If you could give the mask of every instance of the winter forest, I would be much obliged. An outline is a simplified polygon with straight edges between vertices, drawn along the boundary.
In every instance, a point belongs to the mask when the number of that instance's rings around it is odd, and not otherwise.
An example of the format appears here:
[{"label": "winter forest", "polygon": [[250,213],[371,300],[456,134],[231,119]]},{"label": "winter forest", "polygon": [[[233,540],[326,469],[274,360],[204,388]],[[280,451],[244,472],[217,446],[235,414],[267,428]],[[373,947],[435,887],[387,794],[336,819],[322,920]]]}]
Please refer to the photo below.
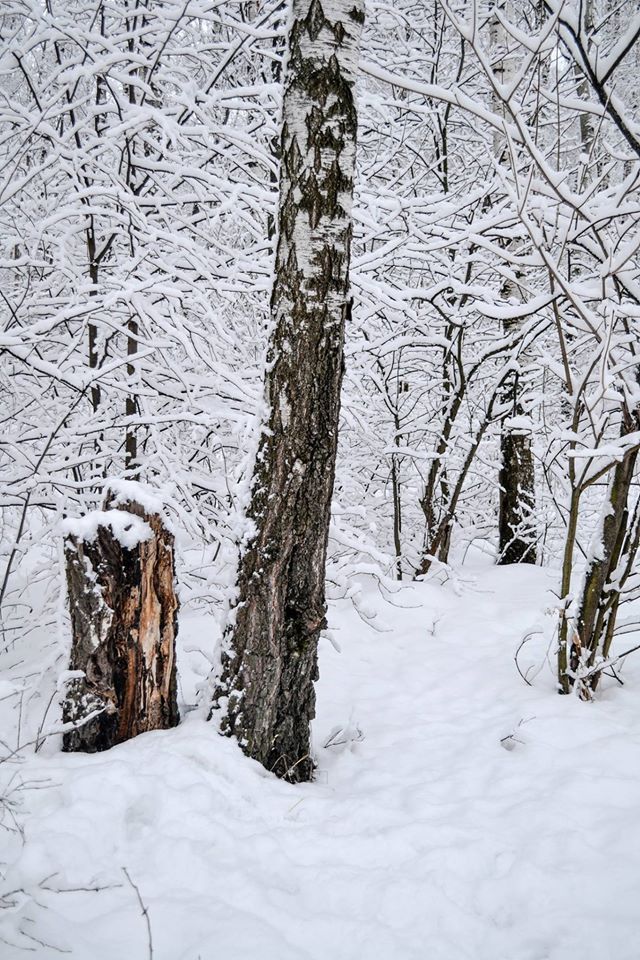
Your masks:
[{"label": "winter forest", "polygon": [[640,0],[0,0],[0,959],[218,960],[639,960],[640,940]]}]

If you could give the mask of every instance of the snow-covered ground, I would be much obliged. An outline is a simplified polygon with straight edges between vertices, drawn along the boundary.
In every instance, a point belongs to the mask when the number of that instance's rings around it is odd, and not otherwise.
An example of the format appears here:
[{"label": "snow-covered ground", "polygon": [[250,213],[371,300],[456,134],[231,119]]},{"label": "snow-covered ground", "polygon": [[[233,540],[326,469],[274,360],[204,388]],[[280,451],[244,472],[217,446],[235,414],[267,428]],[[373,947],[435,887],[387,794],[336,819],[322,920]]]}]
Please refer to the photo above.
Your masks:
[{"label": "snow-covered ground", "polygon": [[[101,756],[61,755],[50,741],[44,751],[0,768],[33,784],[12,796],[23,800],[14,812],[25,836],[0,832],[0,861],[9,861],[0,892],[23,891],[0,900],[1,960],[68,956],[75,960],[143,960],[151,956],[147,923],[137,896],[147,908],[154,960],[574,960],[639,960],[640,940],[640,663],[627,663],[624,687],[608,680],[595,704],[556,696],[552,671],[545,661],[556,577],[537,568],[498,569],[477,563],[464,567],[459,585],[411,584],[385,600],[372,581],[363,585],[364,602],[375,616],[367,625],[346,600],[331,606],[331,625],[342,652],[323,639],[315,739],[318,767],[316,783],[294,786],[280,782],[243,757],[233,742],[219,737],[196,710],[175,731],[144,735]],[[202,616],[183,617],[180,641],[186,647],[207,646],[210,627]],[[183,693],[188,701],[203,658],[194,652],[182,656]],[[518,662],[535,684],[529,688],[518,675],[513,656],[524,634],[543,629],[523,646]]]}]

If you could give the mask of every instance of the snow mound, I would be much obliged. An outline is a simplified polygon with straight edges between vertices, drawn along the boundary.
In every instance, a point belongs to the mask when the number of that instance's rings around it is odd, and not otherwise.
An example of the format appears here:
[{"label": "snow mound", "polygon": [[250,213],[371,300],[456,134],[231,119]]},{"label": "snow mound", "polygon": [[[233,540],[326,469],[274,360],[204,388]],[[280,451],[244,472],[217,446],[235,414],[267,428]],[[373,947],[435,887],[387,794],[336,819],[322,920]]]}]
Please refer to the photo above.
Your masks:
[{"label": "snow mound", "polygon": [[104,489],[113,495],[113,502],[117,505],[123,505],[129,502],[135,502],[141,505],[147,513],[162,514],[165,503],[160,491],[156,488],[140,482],[115,478],[106,480]]},{"label": "snow mound", "polygon": [[149,524],[140,518],[126,511],[118,510],[108,510],[106,511],[92,511],[80,518],[68,518],[61,522],[61,531],[64,536],[70,535],[85,542],[91,542],[96,539],[99,527],[108,527],[121,546],[126,549],[133,549],[141,543],[149,540],[154,536]]}]

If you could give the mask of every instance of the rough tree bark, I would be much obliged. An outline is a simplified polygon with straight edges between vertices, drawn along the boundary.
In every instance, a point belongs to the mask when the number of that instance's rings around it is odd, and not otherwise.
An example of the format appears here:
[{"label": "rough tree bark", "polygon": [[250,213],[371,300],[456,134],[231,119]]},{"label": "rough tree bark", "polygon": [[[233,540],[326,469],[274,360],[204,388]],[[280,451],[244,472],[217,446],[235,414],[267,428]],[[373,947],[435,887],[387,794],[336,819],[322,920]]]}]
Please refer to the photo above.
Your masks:
[{"label": "rough tree bark", "polygon": [[[499,564],[526,563],[536,564],[536,535],[533,521],[535,506],[535,471],[529,430],[512,426],[508,420],[502,423],[500,443],[501,461],[499,476],[500,493],[499,498]],[[514,417],[524,415],[516,382],[509,386]]]},{"label": "rough tree bark", "polygon": [[607,495],[597,532],[597,545],[587,565],[577,605],[576,617],[573,625],[569,658],[569,673],[561,678],[561,690],[567,693],[582,671],[587,671],[587,679],[580,679],[580,695],[587,699],[598,684],[599,673],[589,673],[599,653],[606,657],[613,634],[620,595],[620,586],[615,575],[620,560],[627,531],[629,514],[628,504],[638,453],[635,449],[614,466],[609,482]]},{"label": "rough tree bark", "polygon": [[325,621],[325,563],[337,444],[345,324],[350,310],[349,283],[352,202],[357,118],[353,92],[363,14],[363,0],[293,0],[284,97],[276,270],[271,305],[272,327],[265,380],[267,414],[255,463],[249,516],[255,529],[241,557],[238,575],[238,600],[227,636],[213,704],[221,709],[221,732],[236,737],[245,753],[290,782],[309,780],[313,772],[309,724],[315,713],[314,681],[317,677],[317,642]]},{"label": "rough tree bark", "polygon": [[64,751],[99,752],[146,731],[174,727],[179,721],[176,690],[175,644],[178,604],[175,589],[173,538],[158,513],[148,513],[139,503],[128,501],[120,508],[97,512],[69,524],[65,544],[66,568],[72,630],[71,671],[83,671],[85,676],[71,680],[63,706],[63,720],[78,725],[63,736]]}]

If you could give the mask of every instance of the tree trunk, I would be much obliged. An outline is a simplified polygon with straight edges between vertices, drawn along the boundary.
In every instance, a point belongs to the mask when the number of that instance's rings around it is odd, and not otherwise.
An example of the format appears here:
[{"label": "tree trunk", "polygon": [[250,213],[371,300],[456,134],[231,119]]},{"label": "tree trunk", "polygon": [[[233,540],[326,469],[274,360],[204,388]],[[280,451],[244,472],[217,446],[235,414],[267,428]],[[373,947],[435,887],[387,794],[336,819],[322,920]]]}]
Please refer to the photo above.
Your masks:
[{"label": "tree trunk", "polygon": [[[601,651],[608,631],[613,635],[619,600],[620,586],[614,576],[621,555],[628,522],[628,501],[638,453],[634,450],[615,465],[609,484],[607,498],[603,509],[598,533],[599,541],[586,569],[577,606],[577,612],[573,628],[569,659],[570,676],[569,685],[580,675],[580,671],[592,667],[597,656]],[[589,698],[589,691],[597,685],[598,674],[594,672],[580,691],[585,698]]]},{"label": "tree trunk", "polygon": [[315,713],[314,681],[317,677],[317,642],[325,621],[325,563],[337,444],[345,324],[349,311],[349,271],[352,203],[357,115],[353,93],[363,15],[363,0],[293,0],[283,118],[278,238],[275,279],[271,303],[272,327],[265,382],[268,413],[257,455],[248,515],[254,531],[240,559],[238,578],[238,598],[232,627],[227,631],[214,703],[222,709],[221,732],[236,737],[245,753],[290,782],[309,780],[313,772],[309,724]]},{"label": "tree trunk", "polygon": [[500,489],[499,508],[499,564],[526,563],[536,564],[536,538],[533,517],[535,506],[535,472],[530,439],[530,435],[522,430],[511,429],[503,423],[501,435],[501,462],[499,478]]},{"label": "tree trunk", "polygon": [[69,521],[65,545],[67,581],[72,627],[71,671],[84,671],[85,677],[71,680],[63,706],[63,721],[78,724],[63,736],[64,751],[100,752],[148,730],[173,728],[179,721],[176,692],[175,644],[178,603],[175,590],[173,539],[159,514],[146,512],[140,504],[129,501],[122,508],[97,511],[78,521]]},{"label": "tree trunk", "polygon": [[[518,374],[513,373],[505,385],[503,399],[510,407],[510,414],[503,419],[501,427],[499,484],[500,488],[498,525],[499,539],[498,564],[525,563],[536,563],[536,530],[532,522],[535,505],[535,473],[530,434],[517,420],[525,414],[526,385]],[[513,56],[510,52],[511,38],[497,15],[498,8],[513,21],[518,8],[509,0],[497,4],[491,23],[492,44],[495,61],[494,71],[499,82],[507,85],[512,81],[516,67]],[[501,296],[505,301],[522,300],[517,268],[514,280],[503,282]],[[509,168],[509,152],[501,135],[496,132],[494,139],[494,147],[499,164]],[[504,335],[508,336],[517,331],[520,321],[508,320],[503,323]],[[494,108],[507,119],[508,112],[499,95],[494,94]],[[509,241],[506,246],[514,247],[514,241]]]}]

